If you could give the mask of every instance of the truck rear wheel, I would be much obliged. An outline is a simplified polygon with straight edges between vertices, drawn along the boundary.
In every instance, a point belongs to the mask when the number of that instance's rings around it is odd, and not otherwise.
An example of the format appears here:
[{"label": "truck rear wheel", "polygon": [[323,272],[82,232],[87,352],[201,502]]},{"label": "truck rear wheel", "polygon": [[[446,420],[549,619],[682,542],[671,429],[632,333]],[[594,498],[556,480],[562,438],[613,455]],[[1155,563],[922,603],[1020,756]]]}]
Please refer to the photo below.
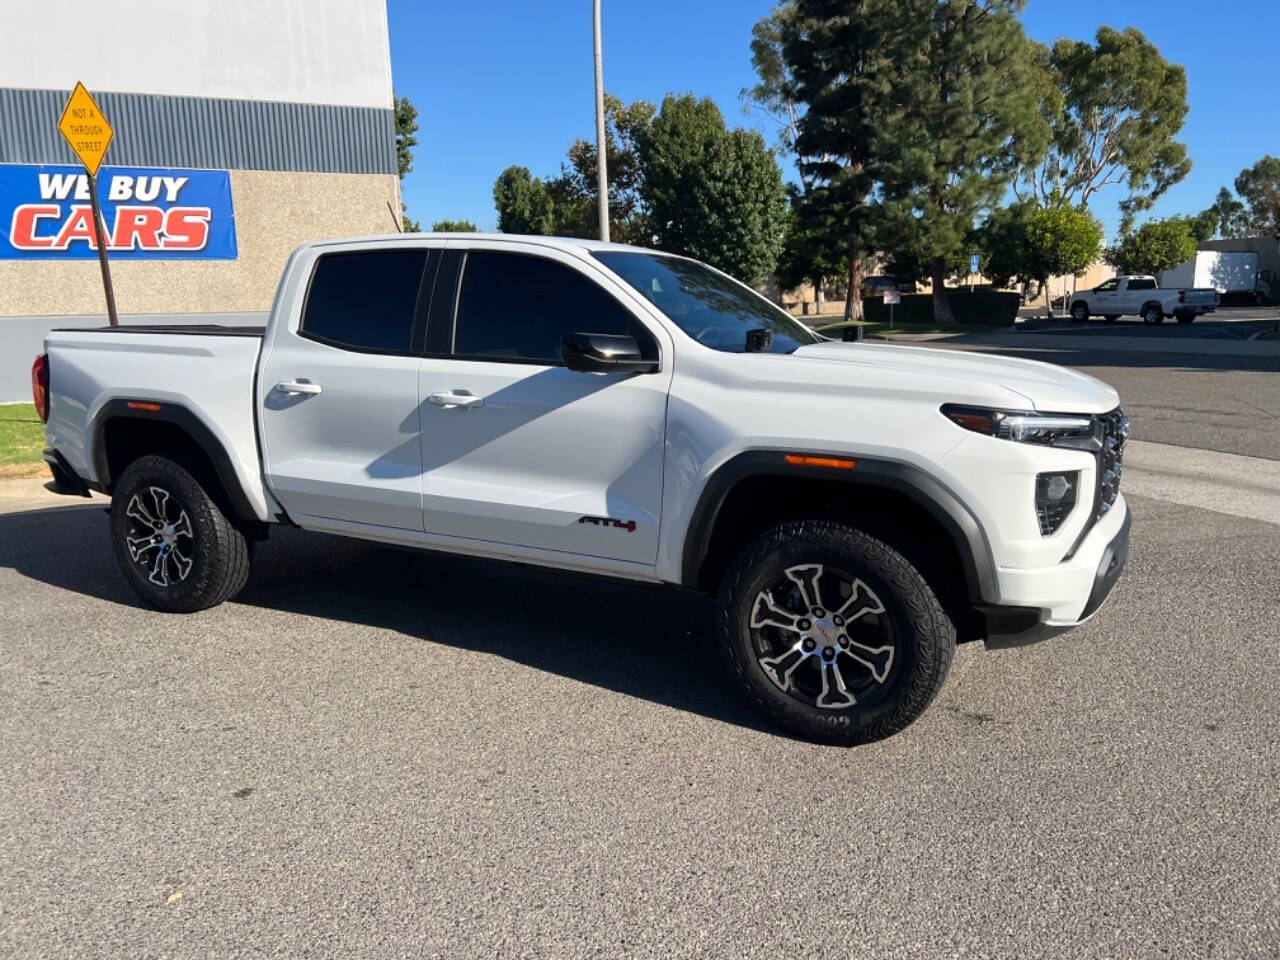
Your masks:
[{"label": "truck rear wheel", "polygon": [[144,456],[130,464],[114,487],[111,509],[111,533],[117,559],[130,585],[150,605],[169,612],[192,612],[215,606],[239,592],[247,581],[251,558],[251,544],[185,466],[160,456]]},{"label": "truck rear wheel", "polygon": [[955,629],[931,588],[919,572],[893,547],[848,525],[833,521],[806,520],[784,523],[764,533],[741,551],[725,575],[718,602],[718,632],[730,665],[755,703],[782,727],[810,739],[844,745],[875,741],[905,728],[925,710],[943,684],[955,647]]},{"label": "truck rear wheel", "polygon": [[1163,310],[1161,306],[1157,304],[1149,304],[1143,308],[1141,315],[1144,322],[1149,325],[1157,325],[1162,323],[1164,318]]},{"label": "truck rear wheel", "polygon": [[1083,322],[1088,320],[1090,315],[1089,309],[1086,303],[1082,301],[1077,301],[1072,305],[1071,312],[1072,319],[1078,322]]}]

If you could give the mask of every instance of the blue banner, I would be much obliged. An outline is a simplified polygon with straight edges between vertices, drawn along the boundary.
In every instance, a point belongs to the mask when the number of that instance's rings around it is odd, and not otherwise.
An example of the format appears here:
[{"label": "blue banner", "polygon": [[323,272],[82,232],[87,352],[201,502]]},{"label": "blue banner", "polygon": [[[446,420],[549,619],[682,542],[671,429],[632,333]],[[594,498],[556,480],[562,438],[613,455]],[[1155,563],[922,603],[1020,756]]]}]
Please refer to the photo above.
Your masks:
[{"label": "blue banner", "polygon": [[[238,255],[229,172],[221,170],[101,167],[97,182],[109,253],[113,259],[236,259]],[[43,260],[96,259],[97,232],[93,224],[87,174],[78,166],[0,164],[0,259]]]}]

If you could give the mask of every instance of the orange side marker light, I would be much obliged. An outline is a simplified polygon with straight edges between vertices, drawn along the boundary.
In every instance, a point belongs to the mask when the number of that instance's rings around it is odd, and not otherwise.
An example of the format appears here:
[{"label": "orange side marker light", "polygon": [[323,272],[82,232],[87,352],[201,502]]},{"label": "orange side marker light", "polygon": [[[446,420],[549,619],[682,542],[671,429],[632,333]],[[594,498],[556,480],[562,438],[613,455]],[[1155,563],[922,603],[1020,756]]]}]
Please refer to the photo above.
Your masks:
[{"label": "orange side marker light", "polygon": [[792,454],[786,454],[785,459],[788,464],[799,466],[806,466],[847,470],[856,469],[857,460]]}]

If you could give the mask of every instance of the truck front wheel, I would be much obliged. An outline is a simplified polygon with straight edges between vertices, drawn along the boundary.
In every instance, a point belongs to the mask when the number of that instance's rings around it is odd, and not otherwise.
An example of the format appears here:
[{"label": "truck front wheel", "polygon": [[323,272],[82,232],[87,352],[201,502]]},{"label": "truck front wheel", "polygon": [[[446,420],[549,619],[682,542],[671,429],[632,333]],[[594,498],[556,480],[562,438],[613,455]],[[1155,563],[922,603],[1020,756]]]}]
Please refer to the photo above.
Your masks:
[{"label": "truck front wheel", "polygon": [[248,579],[252,545],[186,467],[160,456],[144,456],[130,464],[114,486],[111,510],[111,533],[117,559],[130,585],[150,605],[169,612],[193,612],[214,606],[236,595]]},{"label": "truck front wheel", "polygon": [[755,703],[782,727],[812,740],[848,745],[881,739],[906,727],[924,711],[943,684],[955,647],[955,629],[932,589],[911,563],[891,546],[848,525],[834,521],[808,520],[780,524],[748,544],[732,563],[723,581],[718,604],[718,633],[730,665]]}]

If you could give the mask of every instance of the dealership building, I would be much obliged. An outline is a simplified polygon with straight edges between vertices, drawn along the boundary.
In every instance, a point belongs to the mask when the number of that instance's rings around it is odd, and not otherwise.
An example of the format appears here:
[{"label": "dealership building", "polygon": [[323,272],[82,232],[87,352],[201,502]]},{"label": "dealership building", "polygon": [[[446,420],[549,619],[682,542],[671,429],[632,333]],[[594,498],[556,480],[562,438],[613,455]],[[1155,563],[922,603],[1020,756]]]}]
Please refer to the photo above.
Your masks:
[{"label": "dealership building", "polygon": [[286,256],[300,243],[329,237],[395,232],[400,212],[386,0],[220,0],[216,3],[127,0],[98,5],[66,0],[0,0],[0,284],[0,400],[12,399],[14,366],[25,380],[31,357],[49,326],[100,323],[105,307],[84,172],[57,128],[63,108],[76,81],[84,83],[115,132],[97,179],[118,309],[121,315],[225,314],[268,310]]}]

